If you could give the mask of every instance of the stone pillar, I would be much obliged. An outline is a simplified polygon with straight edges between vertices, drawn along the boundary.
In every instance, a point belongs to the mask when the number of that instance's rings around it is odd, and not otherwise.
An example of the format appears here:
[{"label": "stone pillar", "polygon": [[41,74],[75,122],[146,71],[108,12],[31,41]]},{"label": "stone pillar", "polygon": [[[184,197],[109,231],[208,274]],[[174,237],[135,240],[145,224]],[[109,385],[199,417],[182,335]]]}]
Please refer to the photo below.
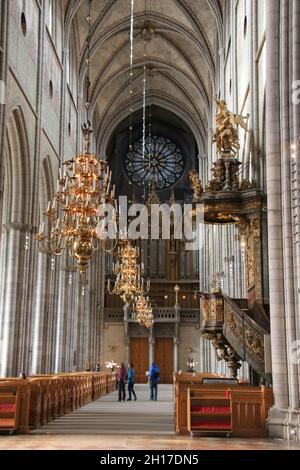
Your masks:
[{"label": "stone pillar", "polygon": [[280,53],[279,48],[280,2],[276,0],[267,0],[267,63],[268,77],[266,91],[267,100],[266,107],[266,132],[267,140],[266,144],[267,156],[267,176],[268,210],[269,248],[269,269],[271,326],[272,342],[272,357],[273,383],[275,398],[275,408],[288,408],[287,358],[286,353],[285,324],[284,284],[283,273],[282,221],[281,182],[281,165],[280,116]]},{"label": "stone pillar", "polygon": [[253,143],[252,148],[253,154],[251,162],[251,179],[255,184],[257,188],[262,188],[263,184],[261,176],[262,173],[261,168],[261,158],[259,135],[260,137],[259,126],[259,102],[258,79],[258,64],[256,60],[256,56],[258,48],[258,20],[257,16],[258,6],[257,2],[260,0],[252,0],[250,3],[250,7],[251,17],[249,22],[251,26],[251,41],[250,45],[251,51],[251,122]]},{"label": "stone pillar", "polygon": [[[291,167],[291,180],[295,180],[295,176],[292,170],[297,169],[296,178],[297,181],[292,183],[292,198],[295,193],[300,198],[300,149],[299,145],[300,141],[299,134],[300,136],[300,105],[295,102],[293,105],[293,124],[292,135],[294,143],[298,142],[297,155],[296,161],[293,161]],[[300,7],[299,2],[293,0],[294,15],[292,16],[293,26],[293,61],[294,67],[292,80],[296,83],[300,76],[300,62],[299,53],[300,55],[299,46],[300,42],[299,7]],[[293,240],[296,246],[295,247],[295,251],[294,264],[297,275],[297,279],[298,295],[295,296],[295,310],[299,312],[300,304],[300,295],[299,297],[300,289],[300,237],[298,233],[298,238],[294,233]],[[300,210],[299,206],[294,211],[294,221],[296,219],[295,232],[299,232],[300,222]],[[296,330],[298,333],[297,340],[300,340],[300,315],[296,316]],[[299,203],[299,199],[298,198],[296,207]],[[294,188],[297,190],[293,193]]]},{"label": "stone pillar", "polygon": [[96,350],[98,356],[99,354],[100,364],[104,363],[103,362],[104,350],[104,313],[105,291],[106,287],[105,282],[105,256],[100,252],[98,254],[95,262],[97,267],[95,278],[98,287],[96,291],[96,300],[97,306],[96,321]]},{"label": "stone pillar", "polygon": [[20,343],[21,327],[20,323],[21,303],[23,296],[24,281],[26,273],[22,272],[22,264],[24,253],[22,247],[23,234],[18,224],[8,224],[5,229],[7,230],[7,235],[6,254],[7,252],[6,264],[3,273],[3,280],[4,282],[2,287],[4,291],[3,302],[1,305],[2,329],[2,341],[1,364],[0,376],[14,376],[18,374],[19,370],[22,366],[20,362]]},{"label": "stone pillar", "polygon": [[174,372],[178,372],[179,368],[179,346],[181,342],[181,340],[177,337],[179,336],[175,336],[174,339],[173,360],[173,368]]},{"label": "stone pillar", "polygon": [[129,305],[125,304],[123,309],[124,313],[124,344],[125,348],[124,353],[124,364],[128,364],[130,360],[130,345],[129,330]]},{"label": "stone pillar", "polygon": [[[300,426],[290,426],[299,413],[299,396],[298,367],[293,358],[292,349],[296,339],[296,318],[298,314],[295,308],[296,300],[295,286],[299,283],[293,260],[297,259],[297,248],[293,245],[291,194],[291,144],[299,144],[300,127],[299,120],[299,105],[292,107],[292,78],[299,79],[299,35],[300,19],[299,2],[286,0],[267,0],[267,67],[268,71],[266,117],[267,155],[268,224],[269,242],[269,273],[273,386],[276,406],[270,411],[269,430],[271,436],[300,440]],[[295,157],[299,160],[299,146]]]},{"label": "stone pillar", "polygon": [[[66,360],[65,349],[66,345],[67,325],[67,318],[66,318],[69,313],[66,302],[66,290],[68,289],[69,281],[69,276],[70,272],[67,268],[63,266],[59,274],[59,280],[58,297],[57,308],[58,310],[57,314],[56,337],[55,367],[54,368],[56,373],[58,373],[66,370]],[[65,261],[65,255],[63,259]]]},{"label": "stone pillar", "polygon": [[44,359],[43,349],[44,345],[44,323],[46,311],[45,310],[45,305],[47,297],[46,293],[47,263],[47,255],[40,252],[38,255],[38,259],[36,276],[37,280],[35,295],[36,302],[33,326],[33,339],[31,372],[34,374],[42,373],[42,363]]},{"label": "stone pillar", "polygon": [[151,367],[155,359],[155,339],[153,335],[153,328],[152,326],[150,330],[149,341],[149,371]]},{"label": "stone pillar", "polygon": [[[178,347],[180,343],[179,335],[180,315],[180,306],[178,302],[177,301],[174,307],[175,311],[175,331],[173,347],[173,369],[176,373],[178,371],[179,357],[179,349]],[[178,294],[178,293],[179,292],[175,293]]]},{"label": "stone pillar", "polygon": [[[8,68],[8,46],[9,42],[8,37],[10,20],[9,22],[9,12],[10,4],[9,0],[2,0],[2,7],[1,28],[2,32],[1,43],[3,47],[3,53],[0,54],[1,59],[0,62],[0,78],[7,86]],[[4,173],[3,169],[5,160],[4,158],[5,152],[5,141],[6,119],[6,106],[0,103],[0,153],[1,157],[0,162],[0,174],[3,175]],[[0,195],[2,191],[3,178],[2,181],[0,179]]]}]

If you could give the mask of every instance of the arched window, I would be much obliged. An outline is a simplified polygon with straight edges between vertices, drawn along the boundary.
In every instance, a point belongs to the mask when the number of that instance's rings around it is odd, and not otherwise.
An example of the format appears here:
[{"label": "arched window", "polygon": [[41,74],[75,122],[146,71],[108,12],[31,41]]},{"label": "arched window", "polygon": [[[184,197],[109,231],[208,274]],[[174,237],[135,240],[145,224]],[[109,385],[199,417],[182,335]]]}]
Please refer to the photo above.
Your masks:
[{"label": "arched window", "polygon": [[77,55],[76,38],[75,29],[73,23],[70,33],[69,41],[68,54],[66,58],[66,75],[67,83],[72,94],[74,99],[76,100],[77,82]]},{"label": "arched window", "polygon": [[128,152],[125,158],[125,170],[131,182],[142,188],[153,181],[155,181],[158,190],[162,190],[170,188],[179,180],[183,173],[185,168],[184,158],[178,146],[165,137],[154,136],[146,138],[145,145],[145,152],[143,156],[143,141],[141,139],[134,143],[133,150]]}]

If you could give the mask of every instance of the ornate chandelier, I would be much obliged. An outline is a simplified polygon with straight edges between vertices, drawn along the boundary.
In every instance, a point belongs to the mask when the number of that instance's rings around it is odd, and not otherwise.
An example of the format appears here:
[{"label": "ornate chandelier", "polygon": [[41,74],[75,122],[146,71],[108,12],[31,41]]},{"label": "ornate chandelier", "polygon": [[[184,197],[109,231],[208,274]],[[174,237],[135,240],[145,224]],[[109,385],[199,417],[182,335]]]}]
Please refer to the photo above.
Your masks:
[{"label": "ornate chandelier", "polygon": [[[118,250],[119,261],[113,265],[113,273],[116,277],[113,288],[111,288],[111,282],[109,278],[107,289],[110,294],[120,295],[126,305],[133,303],[133,309],[132,311],[134,320],[148,329],[150,329],[153,323],[153,319],[152,308],[148,297],[146,296],[150,289],[150,279],[146,284],[143,277],[144,271],[143,263],[139,264],[139,249],[133,246],[130,240],[126,240]],[[133,104],[132,100],[133,92],[133,61],[134,17],[134,9],[135,1],[131,0],[130,46],[130,127],[130,143],[129,148],[132,153],[133,148],[132,143],[132,131],[133,127],[132,122]],[[144,63],[143,70],[143,128],[142,151],[143,166],[145,167],[145,158],[146,118],[146,66]],[[145,36],[144,38],[144,47],[145,45]]]},{"label": "ornate chandelier", "polygon": [[114,369],[119,367],[119,363],[115,362],[117,361],[111,360],[113,361],[107,361],[105,362],[105,366],[106,368],[112,370],[110,371],[114,372]]},{"label": "ornate chandelier", "polygon": [[52,207],[49,201],[46,213],[51,229],[48,237],[44,233],[44,224],[41,225],[37,237],[40,249],[49,254],[59,256],[67,249],[70,255],[76,259],[79,267],[80,273],[84,273],[86,269],[94,251],[106,244],[106,240],[102,239],[101,235],[100,224],[103,217],[99,212],[101,205],[106,203],[115,204],[115,186],[111,189],[111,173],[107,162],[99,160],[96,155],[90,153],[90,141],[91,127],[89,123],[83,126],[84,140],[84,153],[71,160],[63,162],[65,167],[63,174],[60,170],[60,177],[57,183],[57,188]]},{"label": "ornate chandelier", "polygon": [[118,254],[119,260],[113,264],[113,273],[116,277],[116,279],[113,287],[111,287],[111,281],[109,278],[107,287],[109,294],[120,295],[125,304],[130,304],[134,299],[136,297],[140,295],[146,295],[150,288],[150,281],[145,282],[143,276],[144,271],[143,262],[140,266],[138,262],[139,254],[139,248],[133,246],[130,240],[126,240],[124,244],[118,247]]},{"label": "ornate chandelier", "polygon": [[133,317],[137,323],[138,323],[148,329],[152,328],[153,322],[153,314],[152,307],[150,302],[149,297],[145,297],[144,295],[141,295],[136,298],[135,303],[133,307]]},{"label": "ornate chandelier", "polygon": [[[36,238],[42,251],[48,254],[59,256],[67,249],[70,255],[76,259],[81,274],[85,272],[94,251],[103,246],[105,250],[108,239],[103,236],[103,226],[100,221],[104,221],[105,203],[115,204],[115,187],[111,188],[111,181],[112,175],[107,162],[98,159],[96,155],[90,152],[90,137],[92,129],[89,117],[90,102],[89,93],[91,83],[89,78],[90,72],[91,14],[91,6],[92,0],[88,0],[88,14],[86,19],[88,24],[87,49],[86,101],[87,123],[82,126],[84,137],[84,152],[73,159],[63,162],[64,170],[60,169],[60,174],[57,183],[57,189],[52,206],[49,201],[46,213],[49,223],[49,231],[47,236],[44,232],[44,223],[40,225],[39,232]],[[102,206],[103,213],[99,212]]]}]

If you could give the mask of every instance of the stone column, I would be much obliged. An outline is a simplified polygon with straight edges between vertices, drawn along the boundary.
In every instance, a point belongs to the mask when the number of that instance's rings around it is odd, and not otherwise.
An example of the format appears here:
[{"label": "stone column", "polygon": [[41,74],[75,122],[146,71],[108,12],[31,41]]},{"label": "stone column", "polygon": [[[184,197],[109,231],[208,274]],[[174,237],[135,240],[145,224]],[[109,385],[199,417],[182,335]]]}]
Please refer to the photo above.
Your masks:
[{"label": "stone column", "polygon": [[179,346],[181,342],[177,335],[175,338],[174,336],[174,341],[173,358],[173,368],[174,372],[178,372],[179,368]]},{"label": "stone column", "polygon": [[[1,42],[3,46],[3,52],[0,56],[2,59],[0,62],[0,79],[4,82],[5,86],[7,85],[8,69],[8,45],[9,23],[10,25],[9,16],[9,0],[2,0],[2,17],[0,20],[2,24],[2,33]],[[5,150],[5,140],[6,118],[6,106],[0,103],[0,152],[1,156],[0,163],[0,174],[3,175],[3,171]],[[0,193],[1,195],[2,188],[0,183]]]},{"label": "stone column", "polygon": [[[299,79],[299,28],[300,14],[298,2],[267,0],[267,65],[268,69],[266,122],[267,148],[268,227],[269,237],[269,273],[273,385],[275,400],[275,405],[270,413],[269,432],[273,437],[300,438],[300,429],[299,425],[292,429],[289,425],[294,410],[296,410],[295,417],[299,414],[299,396],[298,369],[292,354],[292,347],[297,338],[296,327],[295,293],[294,289],[298,282],[294,262],[296,249],[293,245],[291,195],[291,145],[299,142],[300,129],[299,120],[299,107],[291,107],[292,85],[292,78]],[[293,136],[297,140],[293,143]],[[299,159],[299,147],[297,157]]]},{"label": "stone column", "polygon": [[176,373],[178,371],[179,357],[179,347],[178,347],[180,343],[179,335],[180,315],[180,308],[179,304],[175,304],[175,333],[173,347],[173,369]]},{"label": "stone column", "polygon": [[[293,74],[289,76],[289,67],[287,67],[282,75],[282,131],[282,142],[281,149],[282,169],[283,221],[283,252],[285,288],[286,328],[288,370],[289,380],[289,406],[293,409],[299,409],[300,405],[299,400],[299,390],[298,369],[297,364],[293,363],[293,359],[291,353],[293,346],[297,338],[296,329],[296,316],[298,316],[298,312],[295,308],[295,300],[297,296],[295,292],[295,280],[298,281],[295,268],[296,248],[293,243],[293,224],[294,222],[291,197],[292,192],[291,155],[291,146],[294,142],[293,135],[293,130],[296,131],[295,141],[299,139],[300,134],[299,105],[293,107],[292,121],[295,127],[291,127],[291,121],[287,113],[290,111],[290,100],[293,76],[300,78],[299,57],[300,50],[299,45],[300,11],[298,2],[285,0],[282,4],[282,27],[284,34],[281,34],[282,48],[282,58],[281,62],[288,64],[292,63]],[[290,41],[292,38],[292,52],[290,49]],[[300,427],[298,430],[300,439]]]},{"label": "stone column", "polygon": [[251,16],[250,21],[251,27],[251,41],[250,45],[251,51],[251,108],[252,120],[251,118],[253,135],[253,154],[251,162],[251,173],[252,179],[258,188],[262,188],[263,186],[261,175],[261,158],[259,136],[260,136],[259,129],[259,103],[258,80],[258,64],[256,60],[256,56],[258,48],[258,20],[257,16],[258,6],[257,2],[260,0],[251,0],[250,5]]},{"label": "stone column", "polygon": [[[294,13],[292,17],[293,27],[293,62],[294,66],[293,73],[293,83],[300,79],[300,60],[299,56],[300,52],[299,48],[300,38],[300,21],[299,2],[294,0],[293,5]],[[293,161],[294,165],[290,167],[297,169],[296,180],[296,195],[300,198],[300,149],[299,145],[300,141],[300,105],[295,102],[293,106],[293,126],[292,135],[294,143],[298,142],[297,155],[296,161]],[[300,302],[300,257],[300,237],[298,233],[298,237],[294,236],[294,244],[296,241],[295,251],[294,264],[297,275],[297,285],[298,295],[295,296],[295,310],[299,312]],[[294,214],[296,217],[296,223],[295,232],[299,232],[300,222],[300,208],[298,207]],[[297,339],[300,340],[300,317],[299,314],[296,318],[296,331],[298,331]],[[295,179],[295,177],[292,173],[291,179]],[[300,376],[300,366],[298,369]],[[297,205],[300,202],[298,198]]]},{"label": "stone column", "polygon": [[286,354],[285,323],[284,284],[283,274],[282,217],[281,172],[281,160],[280,121],[280,53],[279,48],[280,2],[276,0],[267,0],[267,10],[266,14],[267,20],[267,63],[268,77],[266,89],[266,123],[267,181],[268,207],[269,253],[270,312],[271,318],[272,352],[273,386],[275,397],[275,407],[280,409],[288,407],[287,358]]},{"label": "stone column", "polygon": [[123,309],[124,313],[124,344],[125,348],[124,355],[124,364],[128,364],[130,360],[130,347],[129,328],[129,305],[125,304]]},{"label": "stone column", "polygon": [[102,364],[104,353],[104,311],[105,291],[106,287],[105,282],[105,257],[101,252],[97,254],[96,263],[97,267],[96,276],[97,287],[96,294],[97,309],[96,318],[96,347],[97,357],[99,354],[99,360],[100,364]]},{"label": "stone column", "polygon": [[[66,302],[66,290],[69,284],[69,276],[70,272],[67,268],[67,266],[63,266],[59,274],[59,280],[58,297],[57,308],[58,310],[57,314],[56,337],[55,369],[56,373],[62,372],[66,370],[66,360],[65,349],[66,345],[67,325],[67,318],[66,318],[69,313]],[[65,257],[64,255],[63,261],[65,261]]]},{"label": "stone column", "polygon": [[47,255],[40,252],[38,255],[38,259],[36,276],[37,280],[35,295],[36,302],[33,326],[33,338],[32,357],[32,361],[31,372],[34,374],[42,373],[42,363],[44,359],[43,351],[43,347],[44,341],[43,342],[44,332],[45,308],[46,299],[47,299],[46,293],[47,261]]},{"label": "stone column", "polygon": [[17,224],[10,224],[6,226],[7,234],[7,242],[6,249],[7,255],[5,268],[3,274],[3,278],[4,282],[2,287],[4,291],[4,295],[3,302],[1,306],[2,328],[2,342],[1,365],[0,376],[15,376],[21,367],[20,358],[20,322],[19,324],[21,300],[23,297],[22,293],[25,274],[22,270],[22,259],[23,255],[22,244],[22,233]]},{"label": "stone column", "polygon": [[152,326],[150,330],[149,341],[149,371],[151,367],[155,359],[155,339],[153,335],[153,328]]}]

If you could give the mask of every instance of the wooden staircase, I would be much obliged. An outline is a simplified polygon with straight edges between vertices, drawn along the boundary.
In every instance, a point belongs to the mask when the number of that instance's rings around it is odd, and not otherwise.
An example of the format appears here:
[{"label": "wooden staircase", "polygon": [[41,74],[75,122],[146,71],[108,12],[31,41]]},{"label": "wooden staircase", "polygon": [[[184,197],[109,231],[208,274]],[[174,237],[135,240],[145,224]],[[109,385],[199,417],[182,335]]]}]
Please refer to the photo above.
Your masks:
[{"label": "wooden staircase", "polygon": [[237,372],[240,367],[240,361],[244,361],[248,363],[255,372],[261,377],[265,377],[265,362],[264,337],[269,334],[270,330],[269,320],[267,311],[264,305],[254,302],[253,306],[249,309],[247,299],[231,299],[220,292],[211,294],[204,294],[202,298],[202,317],[201,330],[203,335],[208,339],[212,341],[216,349],[217,355],[219,360],[224,359],[227,363],[233,377],[237,377]]}]

